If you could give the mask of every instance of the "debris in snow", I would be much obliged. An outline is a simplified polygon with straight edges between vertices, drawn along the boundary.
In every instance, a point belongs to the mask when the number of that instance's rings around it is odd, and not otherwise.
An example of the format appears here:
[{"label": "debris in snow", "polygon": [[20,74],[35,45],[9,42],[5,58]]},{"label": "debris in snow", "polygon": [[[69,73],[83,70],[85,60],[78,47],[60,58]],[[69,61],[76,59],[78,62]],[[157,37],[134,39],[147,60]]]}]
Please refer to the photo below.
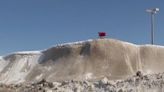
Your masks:
[{"label": "debris in snow", "polygon": [[50,82],[44,79],[41,80],[41,81],[34,83],[30,83],[12,84],[8,85],[4,84],[0,84],[0,90],[2,90],[5,92],[9,90],[12,92],[15,92],[13,91],[17,90],[17,92],[142,92],[164,92],[162,91],[158,91],[161,90],[164,88],[163,82],[164,80],[164,73],[158,73],[160,74],[145,75],[144,74],[143,79],[137,79],[139,78],[135,76],[125,79],[126,80],[114,81],[110,81],[106,78],[102,79],[103,80],[93,82],[85,81],[70,81],[54,82]]},{"label": "debris in snow", "polygon": [[137,71],[136,74],[136,76],[141,77],[143,77],[143,73],[142,75],[141,71]]}]

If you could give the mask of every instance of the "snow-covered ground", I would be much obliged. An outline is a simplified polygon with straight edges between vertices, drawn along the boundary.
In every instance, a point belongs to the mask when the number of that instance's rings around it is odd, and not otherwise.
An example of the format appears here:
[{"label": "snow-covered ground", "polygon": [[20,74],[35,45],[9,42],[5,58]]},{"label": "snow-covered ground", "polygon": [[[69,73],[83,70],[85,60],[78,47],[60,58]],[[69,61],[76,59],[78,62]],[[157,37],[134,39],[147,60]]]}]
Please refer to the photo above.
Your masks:
[{"label": "snow-covered ground", "polygon": [[164,87],[163,83],[164,79],[164,73],[161,73],[157,74],[153,74],[138,76],[135,75],[130,77],[126,79],[120,80],[110,80],[105,77],[105,78],[95,81],[76,81],[72,80],[68,81],[54,82],[43,80],[45,79],[32,83],[27,83],[12,85],[1,84],[0,89],[0,91],[4,92],[8,92],[6,91],[10,90],[10,92],[15,92],[16,89],[17,91],[18,92],[162,92],[164,91]]}]

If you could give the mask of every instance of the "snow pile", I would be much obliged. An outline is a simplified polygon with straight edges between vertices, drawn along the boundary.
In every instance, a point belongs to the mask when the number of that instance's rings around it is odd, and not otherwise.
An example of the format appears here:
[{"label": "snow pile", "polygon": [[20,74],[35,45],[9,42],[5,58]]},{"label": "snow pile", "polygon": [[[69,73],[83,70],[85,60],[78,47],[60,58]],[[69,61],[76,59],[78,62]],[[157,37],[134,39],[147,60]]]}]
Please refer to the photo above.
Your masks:
[{"label": "snow pile", "polygon": [[105,77],[111,80],[116,80],[125,79],[135,74],[139,70],[146,74],[159,73],[164,72],[164,50],[163,46],[137,45],[130,43],[112,39],[94,39],[96,40],[91,40],[68,43],[56,45],[57,46],[41,51],[30,51],[16,52],[4,57],[0,57],[0,83],[9,83],[7,84],[13,83],[34,82],[44,78],[48,81],[63,81],[70,80],[83,81],[88,80],[96,81],[101,79]]}]

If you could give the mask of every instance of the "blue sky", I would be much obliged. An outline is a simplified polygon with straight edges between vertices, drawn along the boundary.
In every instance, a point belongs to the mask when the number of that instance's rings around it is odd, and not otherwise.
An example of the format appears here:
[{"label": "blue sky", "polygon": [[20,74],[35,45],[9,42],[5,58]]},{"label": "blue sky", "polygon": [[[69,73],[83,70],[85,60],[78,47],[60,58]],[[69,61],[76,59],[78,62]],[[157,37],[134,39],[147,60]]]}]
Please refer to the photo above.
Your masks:
[{"label": "blue sky", "polygon": [[102,31],[107,32],[109,38],[113,38],[138,44],[150,44],[150,15],[144,11],[146,9],[156,7],[160,8],[160,12],[155,16],[155,44],[164,45],[164,35],[163,37],[164,31],[164,0],[1,0],[0,3],[0,55],[4,55],[13,52],[17,51],[38,50],[45,49],[57,44],[61,43],[77,41],[82,40],[93,39],[97,38],[97,32]]}]

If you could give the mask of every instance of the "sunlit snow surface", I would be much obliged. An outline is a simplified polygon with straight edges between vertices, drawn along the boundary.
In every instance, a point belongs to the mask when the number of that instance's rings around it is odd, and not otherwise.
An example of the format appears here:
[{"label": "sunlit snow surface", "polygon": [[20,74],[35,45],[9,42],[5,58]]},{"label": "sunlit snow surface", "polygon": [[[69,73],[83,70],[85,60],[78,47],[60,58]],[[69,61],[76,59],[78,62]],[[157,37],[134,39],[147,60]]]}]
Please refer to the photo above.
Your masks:
[{"label": "sunlit snow surface", "polygon": [[22,51],[20,52],[16,52],[13,54],[41,54],[41,51]]},{"label": "sunlit snow surface", "polygon": [[57,46],[61,47],[59,46],[66,46],[73,45],[77,45],[89,42],[93,41],[93,39],[87,39],[89,40],[82,41],[72,42],[60,44],[55,45],[55,47]]},{"label": "sunlit snow surface", "polygon": [[4,59],[2,58],[4,57],[0,56],[0,60]]}]

